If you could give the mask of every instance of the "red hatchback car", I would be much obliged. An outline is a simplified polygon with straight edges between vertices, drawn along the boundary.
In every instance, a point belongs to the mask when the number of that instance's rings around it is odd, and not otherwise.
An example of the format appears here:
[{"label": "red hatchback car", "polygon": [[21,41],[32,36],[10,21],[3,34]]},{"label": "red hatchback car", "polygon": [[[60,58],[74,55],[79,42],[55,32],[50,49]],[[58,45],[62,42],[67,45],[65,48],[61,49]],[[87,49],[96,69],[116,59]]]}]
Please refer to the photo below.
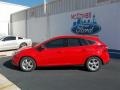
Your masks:
[{"label": "red hatchback car", "polygon": [[97,36],[93,36],[84,35],[80,36],[61,36],[53,38],[42,43],[33,47],[27,48],[26,48],[15,53],[15,54],[12,59],[12,64],[16,66],[19,66],[21,70],[26,71],[31,71],[35,69],[36,67],[61,66],[80,65],[84,65],[87,69],[88,70],[94,72],[100,69],[101,65],[103,65],[109,62],[109,60],[108,47],[101,41],[100,40]]}]

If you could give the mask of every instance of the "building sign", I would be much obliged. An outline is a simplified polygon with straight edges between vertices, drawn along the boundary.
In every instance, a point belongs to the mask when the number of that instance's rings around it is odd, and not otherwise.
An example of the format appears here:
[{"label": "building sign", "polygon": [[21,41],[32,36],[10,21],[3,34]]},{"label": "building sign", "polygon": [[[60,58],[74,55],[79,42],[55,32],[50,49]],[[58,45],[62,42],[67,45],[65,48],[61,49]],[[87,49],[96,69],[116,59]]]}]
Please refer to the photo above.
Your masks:
[{"label": "building sign", "polygon": [[71,14],[71,19],[73,20],[73,24],[71,30],[73,33],[78,34],[94,34],[98,33],[101,29],[101,26],[97,23],[95,14],[93,14],[90,12],[86,13],[82,13],[84,14],[80,13]]}]

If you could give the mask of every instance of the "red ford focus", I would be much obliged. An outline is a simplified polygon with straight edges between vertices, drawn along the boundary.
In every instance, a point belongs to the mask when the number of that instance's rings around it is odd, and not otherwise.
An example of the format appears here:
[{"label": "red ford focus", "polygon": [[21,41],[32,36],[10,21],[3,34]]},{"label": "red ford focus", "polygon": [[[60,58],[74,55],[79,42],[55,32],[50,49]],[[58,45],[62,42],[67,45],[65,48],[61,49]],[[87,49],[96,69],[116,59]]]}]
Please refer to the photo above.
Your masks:
[{"label": "red ford focus", "polygon": [[15,54],[12,59],[12,64],[16,66],[20,67],[21,70],[26,71],[28,71],[26,72],[34,70],[36,67],[61,66],[67,66],[74,65],[72,66],[79,65],[77,66],[84,65],[87,69],[88,70],[94,72],[100,69],[101,66],[109,62],[109,58],[108,49],[106,45],[102,42],[100,40],[97,36],[90,36],[84,35],[82,36],[61,36],[53,38],[44,42],[40,44],[30,48],[26,48],[15,53]]}]

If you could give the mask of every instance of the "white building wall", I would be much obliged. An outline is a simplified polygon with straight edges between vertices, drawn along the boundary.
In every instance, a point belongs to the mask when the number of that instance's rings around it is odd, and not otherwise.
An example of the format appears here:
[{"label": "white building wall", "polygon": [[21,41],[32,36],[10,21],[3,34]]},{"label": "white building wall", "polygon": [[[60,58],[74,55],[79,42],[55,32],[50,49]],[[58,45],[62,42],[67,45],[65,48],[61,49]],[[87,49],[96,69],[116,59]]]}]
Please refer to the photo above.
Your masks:
[{"label": "white building wall", "polygon": [[[26,37],[27,21],[25,20],[27,19],[26,14],[26,10],[24,11],[18,12],[16,13],[11,15],[11,25],[10,23],[11,27],[10,30],[11,28],[10,34],[12,34],[16,36]],[[13,21],[14,21],[14,22],[13,23]]]},{"label": "white building wall", "polygon": [[41,42],[45,40],[46,40],[48,35],[47,34],[47,22],[46,17],[42,17],[44,18],[33,18],[28,20],[27,23],[27,31],[28,29],[27,33],[27,37],[32,39],[33,42]]},{"label": "white building wall", "polygon": [[60,35],[64,35],[73,34],[70,29],[71,29],[71,26],[70,21],[71,23],[70,17],[70,13],[63,13],[61,14],[53,15],[49,17],[49,21],[50,19],[49,24],[50,24],[49,27],[50,37],[52,37]]},{"label": "white building wall", "polygon": [[13,4],[2,2],[0,0],[0,27],[1,25],[0,30],[1,28],[0,33],[2,35],[8,35],[8,30],[9,26],[8,28],[10,21],[9,23],[10,19],[10,14],[17,12],[24,9],[29,8],[24,6]]},{"label": "white building wall", "polygon": [[16,36],[26,37],[26,21],[24,20],[20,20],[22,21],[12,23],[13,29],[13,30],[12,34]]}]

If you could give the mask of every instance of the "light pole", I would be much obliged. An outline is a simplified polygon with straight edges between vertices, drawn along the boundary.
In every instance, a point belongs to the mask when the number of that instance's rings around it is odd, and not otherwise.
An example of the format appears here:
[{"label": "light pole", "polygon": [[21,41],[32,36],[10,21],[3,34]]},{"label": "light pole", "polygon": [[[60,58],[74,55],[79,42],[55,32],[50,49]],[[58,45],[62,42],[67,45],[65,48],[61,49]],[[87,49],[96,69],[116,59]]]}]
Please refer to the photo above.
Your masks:
[{"label": "light pole", "polygon": [[49,22],[50,24],[49,19],[49,18],[47,10],[47,2],[48,1],[44,0],[44,14],[46,18],[46,34],[47,40],[50,36],[50,29]]},{"label": "light pole", "polygon": [[48,1],[44,0],[44,12],[45,16],[47,12],[47,2]]}]

